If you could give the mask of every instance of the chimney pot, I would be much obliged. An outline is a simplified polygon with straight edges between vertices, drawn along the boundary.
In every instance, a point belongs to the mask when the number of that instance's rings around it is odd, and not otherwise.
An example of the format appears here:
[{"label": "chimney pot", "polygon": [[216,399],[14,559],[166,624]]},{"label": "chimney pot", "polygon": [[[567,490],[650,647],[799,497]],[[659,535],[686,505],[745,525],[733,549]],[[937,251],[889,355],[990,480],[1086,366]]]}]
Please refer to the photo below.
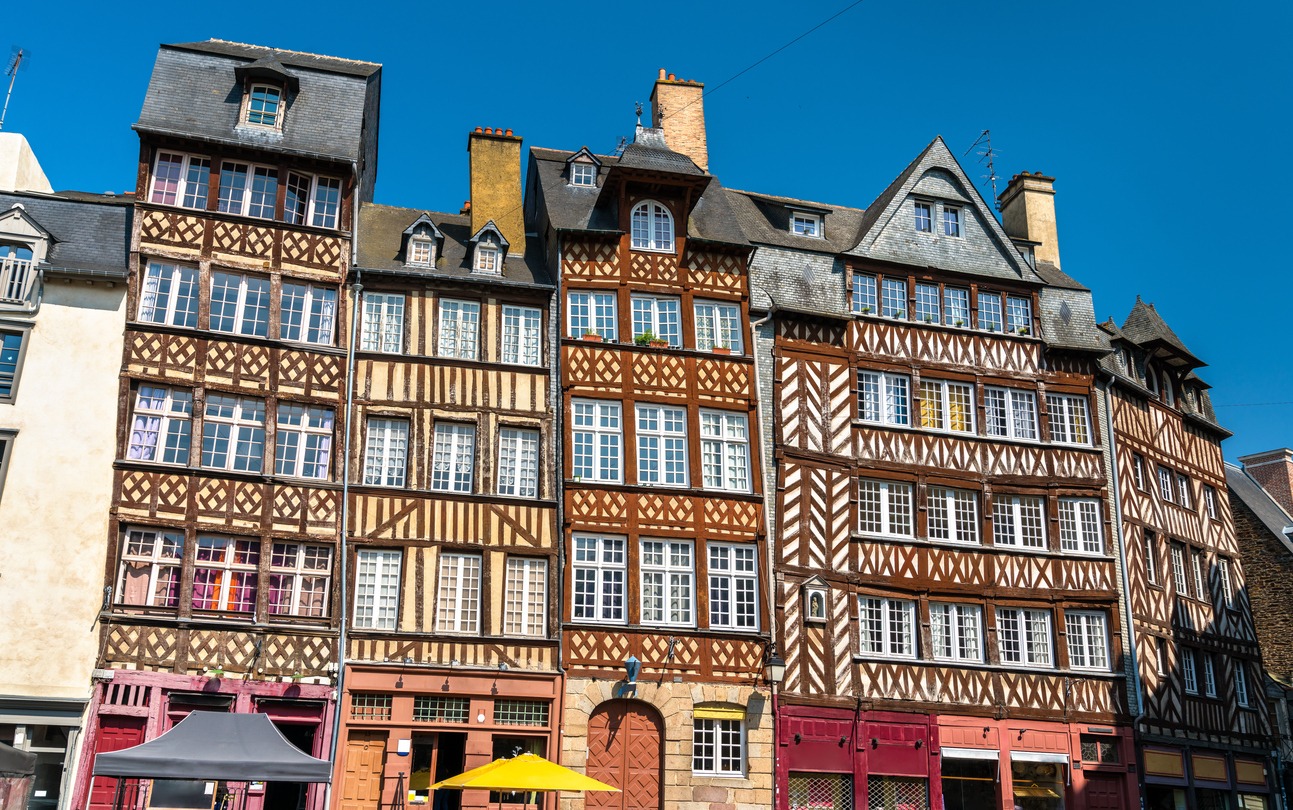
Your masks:
[{"label": "chimney pot", "polygon": [[506,136],[511,137],[513,136],[513,130],[510,128],[508,128],[505,133]]},{"label": "chimney pot", "polygon": [[671,81],[676,81],[676,75],[672,73],[671,73],[669,74],[668,75],[668,80]]},{"label": "chimney pot", "polygon": [[483,133],[483,129],[481,126],[477,126],[474,131],[475,131],[475,133],[479,134]]},{"label": "chimney pot", "polygon": [[666,79],[667,74],[666,73],[666,69],[660,67],[659,72],[659,79],[662,80]]}]

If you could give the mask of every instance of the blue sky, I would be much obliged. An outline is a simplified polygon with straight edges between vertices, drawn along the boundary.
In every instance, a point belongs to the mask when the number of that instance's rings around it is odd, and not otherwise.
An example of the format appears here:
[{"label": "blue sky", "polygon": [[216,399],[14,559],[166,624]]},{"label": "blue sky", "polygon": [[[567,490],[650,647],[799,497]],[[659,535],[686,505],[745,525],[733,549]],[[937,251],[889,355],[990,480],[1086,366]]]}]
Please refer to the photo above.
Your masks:
[{"label": "blue sky", "polygon": [[[1212,386],[1220,420],[1237,435],[1224,444],[1227,458],[1292,443],[1293,386],[1281,309],[1290,301],[1289,217],[1280,193],[1293,185],[1293,169],[1284,154],[1293,106],[1293,3],[1284,1],[923,3],[865,0],[844,15],[705,98],[712,170],[727,186],[863,207],[938,133],[959,156],[984,128],[991,128],[1002,178],[1026,169],[1055,175],[1063,268],[1095,291],[1097,315],[1123,321],[1138,293],[1153,302],[1194,353],[1211,364],[1199,372]],[[658,68],[715,86],[848,5],[852,0],[791,4],[761,0],[620,5],[590,2],[370,3],[356,4],[175,4],[147,9],[101,3],[20,3],[11,8],[0,52],[19,44],[33,53],[17,82],[5,129],[26,134],[56,188],[121,191],[133,187],[137,142],[133,131],[158,43],[220,38],[383,62],[384,66],[377,200],[454,212],[467,196],[466,132],[477,125],[511,127],[531,145],[609,151],[634,129],[634,101],[646,102]],[[972,179],[984,172],[965,158]]]}]

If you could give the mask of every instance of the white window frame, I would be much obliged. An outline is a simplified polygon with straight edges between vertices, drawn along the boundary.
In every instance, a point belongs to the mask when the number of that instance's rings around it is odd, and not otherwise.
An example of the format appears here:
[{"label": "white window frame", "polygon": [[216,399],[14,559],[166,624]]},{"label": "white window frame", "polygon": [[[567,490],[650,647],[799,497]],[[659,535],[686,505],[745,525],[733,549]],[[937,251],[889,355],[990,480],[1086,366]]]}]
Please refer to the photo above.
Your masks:
[{"label": "white window frame", "polygon": [[[981,543],[978,491],[942,486],[928,486],[927,491],[927,534],[930,540],[955,543],[963,545],[975,545]],[[935,534],[935,520],[946,526],[940,526]]]},{"label": "white window frame", "polygon": [[568,336],[572,338],[582,338],[586,335],[595,334],[607,341],[616,341],[618,333],[617,300],[616,292],[601,290],[570,290],[567,295],[567,310]]},{"label": "white window frame", "polygon": [[571,443],[572,476],[578,480],[618,483],[623,481],[623,426],[622,404],[614,400],[571,399]]},{"label": "white window frame", "polygon": [[1158,545],[1157,535],[1152,532],[1145,531],[1142,538],[1143,542],[1143,552],[1145,556],[1145,567],[1147,582],[1151,584],[1160,584],[1160,576],[1158,560],[1156,554]]},{"label": "white window frame", "polygon": [[1199,691],[1195,653],[1193,649],[1183,647],[1180,651],[1183,679],[1183,686],[1186,694],[1197,695]]},{"label": "white window frame", "polygon": [[1189,477],[1182,473],[1178,472],[1175,475],[1176,479],[1178,498],[1177,503],[1183,507],[1189,509],[1193,509],[1193,500],[1192,485]]},{"label": "white window frame", "polygon": [[474,272],[498,275],[501,271],[501,249],[494,245],[478,244],[475,250],[475,258],[473,265]]},{"label": "white window frame", "polygon": [[360,346],[361,351],[401,354],[403,350],[405,295],[400,293],[365,291],[363,295],[363,321]]},{"label": "white window frame", "polygon": [[[143,607],[179,609],[182,598],[182,579],[185,538],[182,530],[137,526],[130,526],[123,531],[115,604],[131,607]],[[128,570],[140,571],[147,579],[147,591],[143,603],[125,602],[127,575]],[[173,588],[173,601],[158,589]],[[140,551],[131,552],[132,544],[136,544]]]},{"label": "white window frame", "polygon": [[[256,398],[208,392],[203,410],[201,466],[206,469],[259,473],[263,471],[266,449],[266,401]],[[223,437],[226,444],[223,452],[216,451],[213,442],[219,440],[222,426],[227,428],[227,435]],[[213,408],[230,409],[229,416],[213,412]],[[217,460],[222,454],[224,458],[222,463]]]},{"label": "white window frame", "polygon": [[1174,502],[1175,492],[1173,484],[1172,472],[1166,467],[1159,465],[1157,471],[1159,486],[1159,494],[1163,500],[1170,503]]},{"label": "white window frame", "polygon": [[365,429],[364,486],[405,487],[407,480],[410,423],[408,419],[378,417],[370,416],[367,420]]},{"label": "white window frame", "polygon": [[1006,329],[1008,333],[1017,334],[1031,334],[1033,327],[1032,303],[1030,299],[1019,296],[1007,295],[1005,303]]},{"label": "white window frame", "polygon": [[406,264],[410,266],[423,267],[434,267],[435,251],[435,240],[429,235],[418,234],[410,237]]},{"label": "white window frame", "polygon": [[[141,383],[136,388],[126,455],[126,460],[189,466],[192,448],[193,398],[192,391],[171,386],[159,386]],[[150,420],[156,419],[156,427],[150,427]],[[151,452],[152,458],[144,457]],[[142,403],[147,398],[147,407]],[[158,408],[153,403],[161,403]],[[178,443],[173,448],[172,441]]]},{"label": "white window frame", "polygon": [[709,628],[743,632],[759,632],[759,618],[758,554],[756,545],[709,542],[707,546],[708,560]]},{"label": "white window frame", "polygon": [[917,636],[916,603],[912,600],[866,595],[858,595],[858,631],[859,655],[914,660],[919,657],[919,642]]},{"label": "white window frame", "polygon": [[1086,398],[1081,396],[1054,394],[1046,394],[1048,426],[1051,441],[1057,443],[1087,446],[1091,444],[1092,436],[1092,429]]},{"label": "white window frame", "polygon": [[636,204],[632,209],[630,217],[631,225],[631,248],[635,250],[672,253],[676,250],[674,220],[672,212],[665,205],[653,200],[645,200]]},{"label": "white window frame", "polygon": [[1229,607],[1233,605],[1234,598],[1231,563],[1229,558],[1217,556],[1216,563],[1224,607]]},{"label": "white window frame", "polygon": [[480,338],[481,305],[480,301],[440,298],[437,304],[438,315],[436,352],[438,357],[471,360],[480,360]]},{"label": "white window frame", "polygon": [[1145,464],[1144,458],[1138,454],[1133,454],[1133,474],[1136,488],[1141,491],[1147,491],[1146,479]]},{"label": "white window frame", "polygon": [[401,551],[391,549],[359,548],[356,553],[356,565],[354,611],[351,622],[354,629],[396,630],[399,616],[402,557]]},{"label": "white window frame", "polygon": [[546,635],[547,625],[547,582],[548,560],[541,558],[508,556],[505,566],[504,626],[504,634],[511,636],[542,637]]},{"label": "white window frame", "polygon": [[467,423],[437,421],[434,426],[430,489],[436,491],[470,494],[474,491],[474,477],[476,434],[476,425]]},{"label": "white window frame", "polygon": [[1102,533],[1102,504],[1098,498],[1084,498],[1060,497],[1057,506],[1060,530],[1061,550],[1067,553],[1090,555],[1103,555],[1105,551]]},{"label": "white window frame", "polygon": [[1027,495],[994,494],[992,519],[994,546],[1045,552],[1048,548],[1045,496]]},{"label": "white window frame", "polygon": [[[927,430],[949,433],[974,434],[976,430],[976,423],[974,388],[972,384],[963,382],[921,378],[919,388],[921,411],[920,427]],[[954,390],[964,395],[963,407],[965,415],[963,430],[951,427],[952,419],[951,404]],[[929,414],[926,419],[927,409],[932,409]]]},{"label": "white window frame", "polygon": [[966,288],[943,285],[943,321],[944,325],[960,328],[969,328],[971,324],[970,290]]},{"label": "white window frame", "polygon": [[497,494],[534,499],[538,497],[539,430],[507,426],[499,428],[499,452],[497,472]]},{"label": "white window frame", "polygon": [[[261,337],[268,337],[271,318],[272,285],[269,278],[217,270],[211,272],[210,293],[211,297],[209,327],[213,331],[222,333]],[[216,289],[219,282],[224,281],[223,288],[227,290],[236,289],[227,282],[237,280],[235,299],[231,302],[223,301],[223,307],[232,303],[233,313],[217,315]],[[253,295],[261,300],[261,304],[253,304]],[[217,319],[231,322],[217,326]]]},{"label": "white window frame", "polygon": [[[198,327],[199,305],[199,272],[197,268],[185,265],[149,261],[142,275],[137,319],[142,322],[193,328]],[[160,290],[165,284],[165,291]]]},{"label": "white window frame", "polygon": [[963,224],[962,209],[958,206],[942,204],[943,214],[943,235],[948,237],[959,238],[963,237]]},{"label": "white window frame", "polygon": [[536,367],[542,364],[543,325],[542,310],[538,308],[515,305],[503,305],[502,310],[502,327],[501,362]]},{"label": "white window frame", "polygon": [[670,347],[678,348],[682,347],[681,316],[681,300],[675,296],[670,296],[634,293],[630,296],[632,332],[635,341],[649,332],[655,340],[665,340]]},{"label": "white window frame", "polygon": [[711,351],[716,348],[726,347],[734,356],[744,354],[740,306],[734,303],[710,300],[696,299],[693,305],[695,324],[696,349],[700,351]]},{"label": "white window frame", "polygon": [[915,287],[915,296],[913,309],[915,321],[929,324],[940,324],[942,320],[942,293],[940,285],[936,283],[916,282]]},{"label": "white window frame", "polygon": [[[184,153],[171,150],[159,150],[154,159],[148,201],[153,204],[181,207],[193,210],[205,210],[209,198],[211,161],[209,157]],[[160,173],[160,165],[164,156],[170,158],[179,158],[179,175],[172,181],[168,177],[168,182],[174,182],[174,189],[169,191],[159,189]],[[165,200],[168,196],[172,197],[171,201]],[[194,171],[199,173],[195,178]]]},{"label": "white window frame", "polygon": [[[571,582],[572,618],[573,622],[623,625],[628,623],[628,550],[626,537],[576,533],[572,538]],[[592,585],[592,604],[585,609],[579,603],[579,592],[582,578]]]},{"label": "white window frame", "polygon": [[275,475],[320,480],[328,480],[331,468],[335,418],[335,412],[331,409],[280,401],[276,407]]},{"label": "white window frame", "polygon": [[880,280],[880,295],[881,315],[886,318],[907,319],[909,287],[906,279],[882,276]]},{"label": "white window frame", "polygon": [[[332,549],[327,546],[295,542],[276,541],[271,544],[271,558],[269,579],[266,584],[267,612],[275,616],[291,616],[307,618],[327,618],[331,591]],[[288,610],[275,612],[273,603],[274,577],[288,577]],[[321,602],[318,607],[302,606],[302,596],[321,595]],[[291,561],[288,565],[274,562],[281,548],[283,556]]]},{"label": "white window frame", "polygon": [[576,161],[570,164],[570,185],[580,187],[595,187],[598,173],[597,168],[595,164]]},{"label": "white window frame", "polygon": [[878,314],[879,299],[878,294],[878,281],[876,275],[855,272],[853,276],[852,299],[852,308],[854,313],[868,315]]},{"label": "white window frame", "polygon": [[[1053,638],[1053,620],[1051,612],[1047,610],[1013,607],[997,607],[996,620],[1000,662],[1006,665],[1030,668],[1054,669]],[[1007,647],[1012,641],[1018,645],[1018,655],[1013,654]],[[1014,625],[1014,629],[1007,629],[1010,624]]]},{"label": "white window frame", "polygon": [[1246,669],[1243,661],[1237,660],[1232,660],[1232,667],[1234,675],[1234,681],[1237,705],[1241,708],[1250,708],[1250,696]]},{"label": "white window frame", "polygon": [[911,385],[909,375],[858,369],[857,376],[857,411],[859,420],[867,423],[891,426],[911,427]]},{"label": "white window frame", "polygon": [[[277,167],[234,160],[226,160],[221,163],[219,178],[220,182],[217,201],[217,210],[224,213],[270,220],[274,219],[277,208],[277,189],[280,182]],[[274,189],[271,200],[267,203],[263,200],[253,204],[253,196],[259,193],[255,191],[257,176],[272,177]],[[242,185],[235,197],[235,187],[232,183],[226,184],[226,168],[230,174],[242,177]]]},{"label": "white window frame", "polygon": [[639,546],[640,624],[660,627],[696,627],[695,549],[692,541],[655,538],[642,538]]},{"label": "white window frame", "polygon": [[737,719],[693,718],[693,742],[692,773],[697,776],[731,778],[743,778],[745,774],[745,738],[744,721]]},{"label": "white window frame", "polygon": [[[334,345],[335,333],[337,291],[332,288],[285,279],[282,282],[280,294],[280,318],[279,339],[288,341],[329,346]],[[300,319],[294,324],[292,312]],[[299,310],[293,304],[299,300],[300,304]]]},{"label": "white window frame", "polygon": [[1108,639],[1108,616],[1104,611],[1065,610],[1066,636],[1070,668],[1075,670],[1096,671],[1106,672],[1111,670]]},{"label": "white window frame", "polygon": [[337,178],[293,171],[288,173],[285,185],[289,191],[295,193],[298,201],[298,208],[289,209],[289,200],[285,197],[282,220],[288,224],[301,225],[331,229],[337,228],[341,203],[341,180]]},{"label": "white window frame", "polygon": [[734,412],[702,409],[700,414],[702,486],[708,490],[747,493],[751,491],[751,469],[749,423],[747,414]]},{"label": "white window frame", "polygon": [[637,448],[637,482],[641,485],[669,487],[687,487],[689,483],[689,459],[687,435],[687,412],[686,408],[650,403],[638,403],[635,407]]},{"label": "white window frame", "polygon": [[[281,129],[286,95],[284,88],[278,85],[265,83],[252,83],[247,90],[247,103],[243,123],[248,125],[276,129]],[[273,109],[252,110],[252,105],[255,99],[255,95],[258,91],[268,96],[264,91],[273,92]],[[255,115],[261,120],[252,120]]]},{"label": "white window frame", "polygon": [[439,555],[437,579],[436,632],[452,634],[476,634],[480,632],[481,590],[483,559],[481,555],[452,552],[443,552]]},{"label": "white window frame", "polygon": [[1185,566],[1185,556],[1186,550],[1183,544],[1176,542],[1170,542],[1170,554],[1172,569],[1174,590],[1177,596],[1189,596],[1189,589]]},{"label": "white window frame", "polygon": [[1219,519],[1215,488],[1210,485],[1204,484],[1204,499],[1207,515],[1213,519]]},{"label": "white window frame", "polygon": [[973,604],[929,602],[932,658],[936,661],[982,663],[984,659],[984,627],[982,606]]},{"label": "white window frame", "polygon": [[1216,679],[1214,658],[1212,654],[1206,652],[1202,654],[1203,663],[1204,685],[1204,692],[1206,697],[1215,698],[1218,696]]},{"label": "white window frame", "polygon": [[823,238],[822,218],[820,214],[797,211],[791,211],[790,234],[812,238]]},{"label": "white window frame", "polygon": [[904,537],[909,538],[915,535],[914,485],[909,482],[862,478],[858,483],[858,532],[871,536]]},{"label": "white window frame", "polygon": [[1204,571],[1206,556],[1204,551],[1197,549],[1190,549],[1190,558],[1193,592],[1195,598],[1202,601],[1210,601]]},{"label": "white window frame", "polygon": [[1162,676],[1166,676],[1168,669],[1168,651],[1166,639],[1159,637],[1155,637],[1155,670],[1157,675]]},{"label": "white window frame", "polygon": [[[260,539],[203,534],[198,536],[196,545],[192,587],[190,593],[193,611],[215,611],[244,614],[255,614],[261,583],[259,579],[259,564],[262,551]],[[198,591],[209,587],[215,596],[215,604],[211,606],[198,606]],[[232,605],[230,598],[235,591],[250,590],[251,599],[248,605]],[[198,560],[204,549],[218,550],[222,552],[219,559]],[[199,574],[203,571],[219,571],[209,582],[199,583]]]},{"label": "white window frame", "polygon": [[1039,440],[1037,416],[1038,411],[1035,392],[1013,388],[986,386],[984,390],[985,426],[985,435],[1023,441],[1035,441]]},{"label": "white window frame", "polygon": [[923,200],[913,200],[913,227],[916,232],[933,234],[933,226],[935,206],[932,202]]},{"label": "white window frame", "polygon": [[1005,331],[1005,311],[1003,294],[998,292],[979,290],[976,296],[977,312],[977,321],[976,325],[979,330],[995,333]]}]

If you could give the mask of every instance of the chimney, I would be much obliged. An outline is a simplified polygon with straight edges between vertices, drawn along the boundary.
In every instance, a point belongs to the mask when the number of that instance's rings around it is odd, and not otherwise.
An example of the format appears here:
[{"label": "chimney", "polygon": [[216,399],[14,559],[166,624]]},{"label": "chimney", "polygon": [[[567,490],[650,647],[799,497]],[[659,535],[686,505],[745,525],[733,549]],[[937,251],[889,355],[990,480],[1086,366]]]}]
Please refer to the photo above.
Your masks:
[{"label": "chimney", "polygon": [[998,200],[1004,229],[1010,237],[1038,243],[1034,249],[1036,260],[1050,263],[1060,268],[1060,261],[1054,199],[1054,178],[1040,173],[1023,172],[1013,176]]},{"label": "chimney", "polygon": [[520,162],[522,138],[514,135],[511,129],[477,127],[469,134],[468,147],[470,158],[470,200],[464,204],[463,213],[470,213],[473,235],[488,222],[493,221],[509,244],[509,255],[525,255],[525,235]]},{"label": "chimney", "polygon": [[673,74],[668,74],[662,67],[651,94],[652,126],[663,131],[666,146],[671,150],[689,157],[704,171],[708,172],[708,154],[703,102],[703,83],[696,81],[680,80]]},{"label": "chimney", "polygon": [[1293,516],[1293,450],[1284,448],[1240,457],[1239,461],[1245,471],[1289,514]]},{"label": "chimney", "polygon": [[0,133],[0,191],[31,191],[49,193],[53,190],[30,146],[24,136],[18,133]]}]

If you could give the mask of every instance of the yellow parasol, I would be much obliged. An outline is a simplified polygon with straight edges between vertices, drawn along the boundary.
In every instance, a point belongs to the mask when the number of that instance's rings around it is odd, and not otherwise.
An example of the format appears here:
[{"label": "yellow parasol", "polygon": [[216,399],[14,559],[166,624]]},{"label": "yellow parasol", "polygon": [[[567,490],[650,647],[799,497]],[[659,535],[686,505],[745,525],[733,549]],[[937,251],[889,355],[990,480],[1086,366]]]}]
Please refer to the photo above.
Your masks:
[{"label": "yellow parasol", "polygon": [[509,759],[501,759],[431,785],[429,789],[482,789],[498,791],[527,792],[550,792],[619,791],[619,789],[556,764],[534,754],[524,753]]}]

